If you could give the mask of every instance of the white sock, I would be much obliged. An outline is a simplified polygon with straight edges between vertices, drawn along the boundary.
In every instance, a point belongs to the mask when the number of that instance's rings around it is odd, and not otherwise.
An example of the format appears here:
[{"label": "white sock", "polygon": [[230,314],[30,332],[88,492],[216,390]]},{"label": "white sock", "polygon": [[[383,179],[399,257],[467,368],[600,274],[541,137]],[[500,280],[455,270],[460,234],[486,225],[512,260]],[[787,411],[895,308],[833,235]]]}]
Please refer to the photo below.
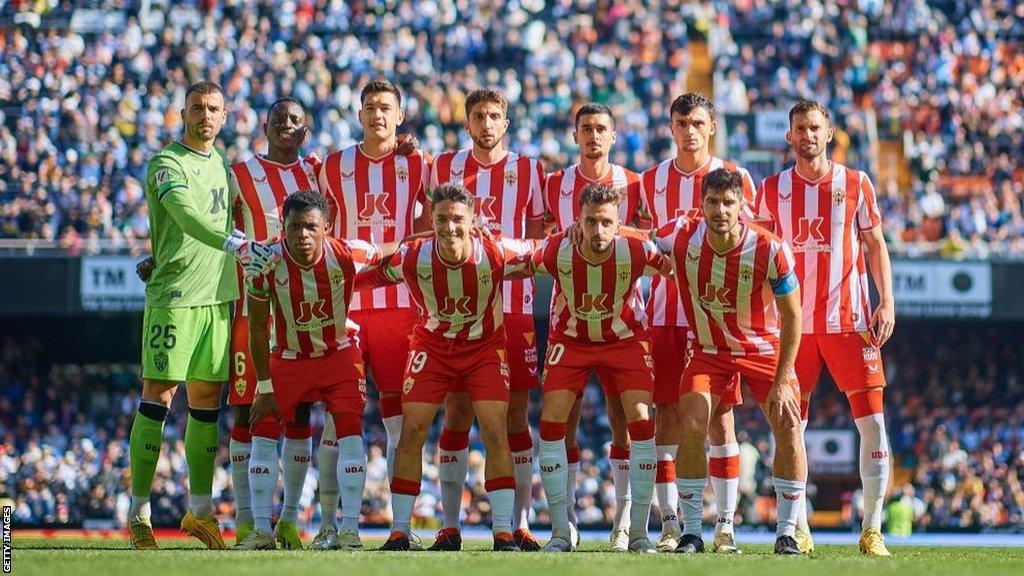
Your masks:
[{"label": "white sock", "polygon": [[528,529],[529,513],[532,506],[533,466],[533,450],[531,446],[531,449],[513,453],[514,471],[514,476],[516,483],[513,518],[513,530],[521,528]]},{"label": "white sock", "polygon": [[[717,515],[715,530],[716,535],[722,533],[734,533],[733,522],[737,506],[738,494],[738,477],[732,478],[717,477],[713,473],[710,477]],[[720,446],[711,446],[709,455],[711,459],[739,457],[739,443],[728,443]]]},{"label": "white sock", "polygon": [[[133,495],[131,498],[130,516],[138,516],[143,520],[149,520],[151,517],[151,507],[150,496],[148,495],[140,497]],[[250,518],[251,516],[251,508],[250,510]]]},{"label": "white sock", "polygon": [[341,531],[354,530],[358,529],[366,480],[366,456],[362,436],[350,435],[338,440],[339,457],[336,474],[339,479],[341,496],[342,516]]},{"label": "white sock", "polygon": [[283,506],[281,520],[289,523],[297,524],[301,497],[309,467],[311,456],[311,438],[287,438],[283,439],[282,458],[282,465],[284,481],[283,500]]},{"label": "white sock", "polygon": [[707,482],[707,478],[693,479],[676,478],[676,483],[683,520],[682,533],[701,536],[702,530],[703,493]]},{"label": "white sock", "polygon": [[864,496],[864,514],[862,529],[873,528],[881,530],[883,504],[890,473],[890,456],[883,414],[872,414],[856,419],[855,423],[860,434],[860,471]]},{"label": "white sock", "polygon": [[252,505],[255,527],[269,534],[271,530],[271,520],[279,472],[278,463],[278,444],[276,440],[255,436],[252,439],[252,446],[249,467],[249,481],[252,497]]},{"label": "white sock", "polygon": [[806,482],[802,481],[782,479],[773,477],[777,498],[777,536],[793,536],[795,533],[799,511],[804,507],[805,499]]},{"label": "white sock", "polygon": [[392,531],[402,532],[408,535],[411,533],[411,522],[412,512],[415,504],[416,496],[397,493],[392,493],[391,501],[393,512],[393,516]]},{"label": "white sock", "polygon": [[[673,477],[667,482],[658,482],[654,485],[662,522],[663,530],[670,530],[681,531],[678,518],[678,491]],[[659,463],[665,461],[674,461],[678,446],[673,445],[656,446],[656,454]]]},{"label": "white sock", "polygon": [[550,441],[540,440],[539,457],[542,483],[544,488],[553,530],[569,530],[568,508],[566,503],[568,495],[567,485],[568,465],[564,438],[556,441]]},{"label": "white sock", "polygon": [[439,450],[440,463],[439,468],[439,474],[444,520],[443,528],[452,528],[459,529],[462,500],[462,494],[468,472],[468,448],[455,451]]},{"label": "white sock", "polygon": [[[810,533],[808,518],[808,511],[806,495],[803,501],[803,505],[799,511],[797,521],[797,529],[805,533]],[[808,424],[808,420],[804,419],[801,422],[802,437],[806,439],[806,431]],[[805,451],[806,449],[806,441],[805,443]]]},{"label": "white sock", "polygon": [[339,477],[337,473],[339,458],[339,450],[333,418],[328,411],[325,421],[322,438],[318,450],[319,486],[319,499],[322,521],[322,526],[337,529],[337,511],[339,500]]},{"label": "white sock", "polygon": [[613,529],[624,529],[628,530],[631,525],[631,471],[632,451],[629,459],[609,459],[610,471],[616,498],[616,507],[613,520]]},{"label": "white sock", "polygon": [[388,476],[389,481],[393,477],[393,473],[395,454],[401,433],[403,419],[402,415],[399,415],[381,419],[384,426],[387,438],[386,457]]},{"label": "white sock", "polygon": [[576,478],[580,468],[580,464],[578,461],[573,463],[567,463],[566,470],[566,502],[568,519],[572,524],[577,524],[577,517],[575,507],[577,502],[576,491]]},{"label": "white sock", "polygon": [[500,489],[489,492],[488,495],[492,511],[492,530],[495,535],[503,532],[508,533],[512,533],[512,517],[515,494],[515,490],[511,489]]},{"label": "white sock", "polygon": [[[629,464],[629,483],[632,493],[632,508],[629,515],[630,521],[629,533],[630,539],[643,538],[648,537],[648,524],[653,494],[656,471],[656,456],[655,441],[652,437],[646,440],[632,440]],[[618,499],[618,488],[616,490]]]},{"label": "white sock", "polygon": [[235,518],[236,524],[253,524],[253,515],[251,505],[251,496],[249,487],[248,468],[251,447],[250,443],[231,439],[229,443],[229,454],[231,462],[231,471],[236,507],[236,513]]}]

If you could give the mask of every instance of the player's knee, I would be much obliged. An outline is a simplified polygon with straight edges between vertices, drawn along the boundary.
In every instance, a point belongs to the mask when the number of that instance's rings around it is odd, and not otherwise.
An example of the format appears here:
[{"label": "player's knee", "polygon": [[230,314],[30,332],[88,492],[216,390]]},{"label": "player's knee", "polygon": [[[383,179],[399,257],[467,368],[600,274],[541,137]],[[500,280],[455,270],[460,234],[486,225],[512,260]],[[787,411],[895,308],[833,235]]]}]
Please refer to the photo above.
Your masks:
[{"label": "player's knee", "polygon": [[417,446],[421,448],[429,431],[431,421],[413,418],[406,414],[403,420],[403,424],[398,450],[408,449],[412,446]]}]

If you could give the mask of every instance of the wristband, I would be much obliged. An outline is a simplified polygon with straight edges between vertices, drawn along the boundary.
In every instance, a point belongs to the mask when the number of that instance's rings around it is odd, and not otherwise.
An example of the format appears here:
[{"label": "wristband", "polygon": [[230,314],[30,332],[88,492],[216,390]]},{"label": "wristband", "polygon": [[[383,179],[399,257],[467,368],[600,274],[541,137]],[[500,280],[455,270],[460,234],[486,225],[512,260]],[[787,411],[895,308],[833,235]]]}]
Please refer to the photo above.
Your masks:
[{"label": "wristband", "polygon": [[270,394],[274,392],[272,381],[270,378],[263,380],[258,380],[256,386],[256,390],[258,394]]}]

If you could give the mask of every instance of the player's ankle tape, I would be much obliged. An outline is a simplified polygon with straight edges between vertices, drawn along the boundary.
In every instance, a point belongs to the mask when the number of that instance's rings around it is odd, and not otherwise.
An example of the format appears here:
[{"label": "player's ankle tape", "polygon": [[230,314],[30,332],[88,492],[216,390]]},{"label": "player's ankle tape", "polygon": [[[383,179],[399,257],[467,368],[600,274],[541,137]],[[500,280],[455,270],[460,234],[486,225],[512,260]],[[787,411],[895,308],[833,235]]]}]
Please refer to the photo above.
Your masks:
[{"label": "player's ankle tape", "polygon": [[215,408],[196,408],[189,406],[188,409],[189,414],[194,420],[207,423],[216,423],[218,420],[220,409],[219,407]]},{"label": "player's ankle tape", "polygon": [[169,409],[167,406],[152,402],[145,401],[141,401],[138,409],[138,413],[150,419],[162,422],[164,421],[168,413]]}]

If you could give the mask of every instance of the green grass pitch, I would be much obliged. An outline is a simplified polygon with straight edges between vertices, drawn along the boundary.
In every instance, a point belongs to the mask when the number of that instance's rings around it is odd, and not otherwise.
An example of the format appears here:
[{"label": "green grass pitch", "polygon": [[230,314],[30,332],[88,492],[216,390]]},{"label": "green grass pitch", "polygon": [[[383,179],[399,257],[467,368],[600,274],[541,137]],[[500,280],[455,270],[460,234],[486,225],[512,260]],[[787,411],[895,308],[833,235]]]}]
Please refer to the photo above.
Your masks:
[{"label": "green grass pitch", "polygon": [[[59,539],[14,538],[13,574],[28,576],[100,575],[119,576],[256,576],[261,575],[292,576],[353,576],[374,575],[399,576],[484,574],[498,576],[618,576],[635,575],[710,576],[945,576],[1024,575],[1024,550],[1012,548],[893,547],[894,559],[871,559],[862,557],[854,546],[819,546],[814,555],[807,557],[775,557],[767,545],[745,545],[743,555],[732,557],[718,556],[636,555],[608,552],[606,543],[584,543],[581,552],[573,554],[499,554],[490,552],[484,542],[468,542],[463,553],[386,553],[376,552],[346,553],[282,552],[207,552],[185,540],[163,543],[164,549],[156,552],[133,552],[123,540]],[[378,547],[382,541],[366,540],[367,546]]]}]

